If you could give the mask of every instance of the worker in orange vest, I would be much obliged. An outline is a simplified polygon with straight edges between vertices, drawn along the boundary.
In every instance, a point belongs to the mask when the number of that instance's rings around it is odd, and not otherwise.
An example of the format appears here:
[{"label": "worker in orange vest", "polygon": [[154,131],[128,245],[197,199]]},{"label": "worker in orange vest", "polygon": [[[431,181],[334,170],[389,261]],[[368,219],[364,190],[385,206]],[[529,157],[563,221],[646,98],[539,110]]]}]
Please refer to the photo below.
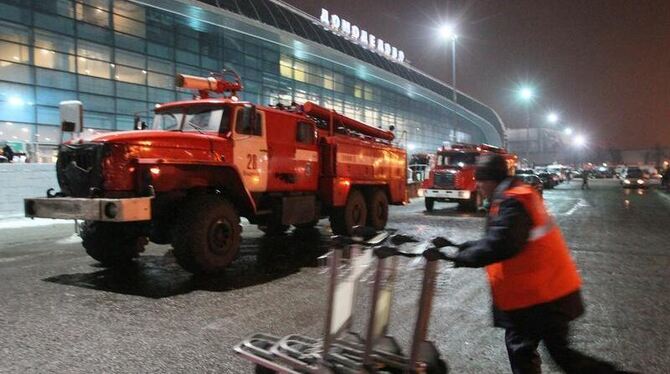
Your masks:
[{"label": "worker in orange vest", "polygon": [[507,161],[498,154],[481,156],[476,166],[476,177],[479,190],[491,202],[485,237],[481,240],[466,242],[459,246],[459,251],[451,256],[456,267],[485,267],[492,292],[494,325],[505,329],[505,341],[513,373],[541,373],[541,360],[536,350],[542,340],[554,361],[567,373],[617,373],[614,365],[579,352],[570,347],[568,339],[569,323],[584,313],[584,307],[580,291],[581,280],[568,248],[559,228],[545,209],[542,199],[533,188],[509,176]]}]

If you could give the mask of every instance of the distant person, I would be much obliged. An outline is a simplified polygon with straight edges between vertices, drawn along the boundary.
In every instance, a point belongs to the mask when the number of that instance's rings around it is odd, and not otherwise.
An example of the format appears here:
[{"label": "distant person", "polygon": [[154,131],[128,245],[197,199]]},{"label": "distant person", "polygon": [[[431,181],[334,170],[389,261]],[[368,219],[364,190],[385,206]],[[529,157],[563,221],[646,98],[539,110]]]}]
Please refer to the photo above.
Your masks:
[{"label": "distant person", "polygon": [[569,323],[584,313],[584,307],[581,292],[581,279],[560,229],[548,213],[539,194],[531,187],[509,176],[505,159],[497,154],[481,157],[477,164],[475,174],[477,186],[483,197],[492,202],[486,226],[486,233],[483,239],[460,244],[458,253],[450,256],[456,267],[485,267],[492,292],[494,326],[505,329],[505,342],[513,373],[541,373],[541,361],[537,351],[539,343],[543,342],[552,358],[561,369],[568,373],[618,373],[614,365],[582,353],[572,348],[569,343]]},{"label": "distant person", "polygon": [[3,148],[3,155],[7,158],[8,162],[12,162],[14,157],[14,153],[11,147],[7,142],[6,144]]},{"label": "distant person", "polygon": [[661,186],[667,189],[670,187],[670,165],[668,165],[663,172],[661,183]]},{"label": "distant person", "polygon": [[570,184],[572,177],[572,171],[570,170],[569,169],[566,173],[566,180],[568,184]]},{"label": "distant person", "polygon": [[589,182],[590,171],[586,170],[583,170],[582,173],[582,183],[581,188],[582,190],[586,189],[590,189]]}]

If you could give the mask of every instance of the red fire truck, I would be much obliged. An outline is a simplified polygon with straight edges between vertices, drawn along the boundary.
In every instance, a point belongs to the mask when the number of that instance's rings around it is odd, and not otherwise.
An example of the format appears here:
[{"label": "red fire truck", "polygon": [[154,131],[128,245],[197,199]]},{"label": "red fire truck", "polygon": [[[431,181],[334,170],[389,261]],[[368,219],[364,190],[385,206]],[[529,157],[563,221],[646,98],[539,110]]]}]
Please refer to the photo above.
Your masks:
[{"label": "red fire truck", "polygon": [[423,189],[426,210],[429,212],[433,210],[435,202],[458,202],[459,209],[475,211],[481,207],[483,200],[477,190],[475,179],[475,163],[478,156],[488,153],[499,153],[506,157],[510,170],[510,175],[514,175],[514,169],[516,164],[517,156],[509,153],[504,149],[485,144],[478,145],[457,143],[452,145],[439,148],[428,178],[423,182]]},{"label": "red fire truck", "polygon": [[198,96],[192,100],[167,103],[156,107],[152,130],[108,133],[86,141],[69,141],[60,146],[56,169],[61,192],[42,198],[25,199],[25,212],[28,217],[62,218],[84,220],[80,232],[87,254],[105,265],[114,266],[127,263],[142,252],[149,240],[161,244],[172,244],[178,263],[190,272],[213,272],[221,270],[237,256],[241,238],[240,217],[244,217],[268,234],[284,233],[291,224],[298,228],[312,228],[320,218],[329,217],[333,233],[346,234],[356,225],[368,225],[380,229],[386,226],[389,204],[403,204],[406,199],[406,155],[404,150],[393,145],[394,133],[370,126],[309,102],[303,105],[268,107],[237,100],[236,93],[243,89],[239,77],[227,80],[219,73],[206,78],[183,75],[177,77],[177,86],[198,90]]}]

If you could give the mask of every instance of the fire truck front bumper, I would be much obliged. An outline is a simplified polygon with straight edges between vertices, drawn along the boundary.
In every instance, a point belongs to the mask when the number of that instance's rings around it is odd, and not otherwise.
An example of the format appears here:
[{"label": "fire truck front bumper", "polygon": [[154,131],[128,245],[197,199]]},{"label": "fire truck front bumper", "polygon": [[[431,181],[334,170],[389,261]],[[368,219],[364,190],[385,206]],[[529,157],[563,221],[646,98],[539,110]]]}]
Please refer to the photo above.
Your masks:
[{"label": "fire truck front bumper", "polygon": [[465,190],[455,190],[433,189],[424,189],[423,193],[425,197],[432,198],[450,200],[467,200],[471,198],[471,191]]},{"label": "fire truck front bumper", "polygon": [[52,198],[32,198],[24,199],[24,208],[26,217],[35,218],[76,219],[98,221],[123,222],[151,220],[151,197],[127,198],[86,198],[54,197]]}]

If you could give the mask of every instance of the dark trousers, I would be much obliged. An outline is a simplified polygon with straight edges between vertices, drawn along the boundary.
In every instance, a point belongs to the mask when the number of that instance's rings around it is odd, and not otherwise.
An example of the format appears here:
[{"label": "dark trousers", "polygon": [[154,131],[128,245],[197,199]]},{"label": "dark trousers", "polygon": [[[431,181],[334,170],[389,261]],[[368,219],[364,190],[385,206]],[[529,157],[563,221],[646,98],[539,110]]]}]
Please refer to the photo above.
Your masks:
[{"label": "dark trousers", "polygon": [[543,341],[551,357],[564,372],[571,374],[579,374],[583,373],[593,374],[616,373],[615,367],[611,364],[586,355],[570,348],[568,338],[569,326],[567,321],[554,321],[541,327],[522,329],[515,327],[506,329],[505,341],[512,370],[514,374],[520,374],[541,373],[541,360],[537,350],[540,341]]}]

